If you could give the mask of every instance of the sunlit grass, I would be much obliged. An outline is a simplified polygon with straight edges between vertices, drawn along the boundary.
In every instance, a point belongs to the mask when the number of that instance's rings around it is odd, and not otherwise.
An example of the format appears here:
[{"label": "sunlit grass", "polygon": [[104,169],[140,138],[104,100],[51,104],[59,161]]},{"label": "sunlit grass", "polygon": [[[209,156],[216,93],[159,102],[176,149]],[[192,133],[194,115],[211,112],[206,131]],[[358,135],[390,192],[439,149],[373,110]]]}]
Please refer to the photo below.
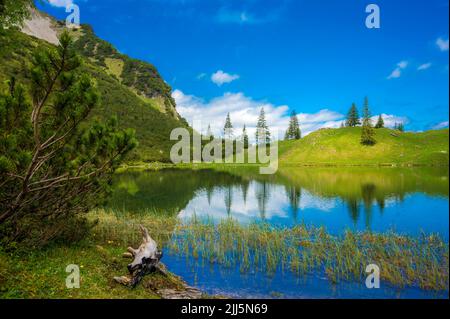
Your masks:
[{"label": "sunlit grass", "polygon": [[423,132],[418,133],[412,132],[403,133],[386,128],[376,130],[375,138],[377,142],[374,146],[368,147],[360,144],[361,127],[347,128],[317,130],[302,139],[284,146],[279,159],[280,166],[299,166],[303,165],[322,166],[352,166],[357,165],[392,166],[448,166],[449,156],[448,129]]},{"label": "sunlit grass", "polygon": [[89,219],[99,221],[97,225],[92,229],[91,236],[94,242],[105,243],[113,242],[119,246],[126,248],[131,245],[139,245],[142,241],[142,236],[139,230],[139,225],[145,226],[149,231],[152,238],[160,245],[164,245],[171,239],[172,233],[179,221],[174,217],[166,216],[154,211],[139,215],[116,212],[113,210],[107,210],[99,209],[89,214]]}]

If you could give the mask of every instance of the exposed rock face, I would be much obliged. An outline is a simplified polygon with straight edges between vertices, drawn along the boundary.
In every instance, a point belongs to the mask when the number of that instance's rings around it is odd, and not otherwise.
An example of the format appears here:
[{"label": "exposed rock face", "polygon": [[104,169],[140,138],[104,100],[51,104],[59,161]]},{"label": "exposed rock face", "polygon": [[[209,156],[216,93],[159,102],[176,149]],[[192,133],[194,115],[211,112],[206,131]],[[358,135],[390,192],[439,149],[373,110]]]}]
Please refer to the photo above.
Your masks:
[{"label": "exposed rock face", "polygon": [[[74,45],[78,53],[88,58],[94,63],[113,74],[120,80],[123,85],[129,88],[139,96],[153,100],[154,104],[161,113],[167,114],[177,120],[181,119],[176,109],[176,105],[175,101],[171,96],[171,87],[164,81],[156,68],[149,63],[130,58],[121,54],[109,43],[97,37],[94,32],[91,26],[85,25],[77,27],[72,25],[69,29],[76,29],[81,31],[76,38]],[[55,19],[36,9],[32,8],[30,11],[30,18],[24,22],[21,32],[48,42],[55,45],[59,44],[58,36],[66,27],[64,22],[57,22]],[[107,60],[121,64],[120,70],[111,70],[111,66],[107,64]],[[114,71],[120,72],[115,75]]]},{"label": "exposed rock face", "polygon": [[[83,67],[97,82],[101,97],[101,102],[92,112],[91,119],[107,120],[113,115],[119,118],[119,127],[135,129],[140,144],[130,157],[134,160],[153,162],[157,161],[164,162],[170,162],[170,150],[175,143],[169,140],[170,135],[173,129],[181,127],[189,128],[189,124],[177,113],[175,100],[171,96],[172,89],[164,80],[155,66],[149,63],[132,58],[120,53],[113,45],[96,36],[92,27],[83,23],[79,28],[67,27],[65,21],[60,21],[47,14],[36,9],[31,9],[28,20],[24,22],[20,31],[24,34],[11,39],[9,46],[12,52],[16,52],[23,62],[31,62],[36,44],[40,45],[44,42],[56,47],[59,43],[58,39],[62,32],[67,29],[73,38],[72,48],[83,60]],[[0,57],[2,61],[0,68],[1,78],[6,78],[16,74],[19,71],[12,67],[17,60],[16,55],[0,53]],[[26,46],[22,49],[12,44],[17,41]],[[14,37],[12,32],[1,36]]]},{"label": "exposed rock face", "polygon": [[46,41],[53,44],[58,45],[59,43],[57,30],[54,25],[52,20],[48,17],[45,16],[38,11],[32,8],[30,19],[26,20],[23,25],[22,30],[23,33],[27,34]]}]

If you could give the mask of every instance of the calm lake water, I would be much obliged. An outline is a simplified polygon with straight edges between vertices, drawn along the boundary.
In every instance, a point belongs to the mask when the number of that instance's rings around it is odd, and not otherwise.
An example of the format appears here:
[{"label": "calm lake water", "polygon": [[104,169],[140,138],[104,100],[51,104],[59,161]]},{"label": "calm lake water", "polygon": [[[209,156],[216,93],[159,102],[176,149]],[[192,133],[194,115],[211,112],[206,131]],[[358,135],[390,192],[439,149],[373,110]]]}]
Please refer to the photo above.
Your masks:
[{"label": "calm lake water", "polygon": [[[170,169],[153,172],[128,172],[116,176],[114,194],[107,205],[114,210],[142,214],[155,211],[178,217],[182,220],[203,216],[216,221],[231,217],[244,224],[260,221],[288,227],[298,224],[325,226],[330,233],[339,234],[347,229],[383,232],[393,230],[399,233],[415,236],[425,233],[437,233],[448,242],[449,234],[449,168],[432,168],[283,168],[274,176],[258,175],[256,169],[242,168],[230,168],[226,171]],[[322,274],[312,275],[308,278],[299,278],[292,274],[279,272],[270,276],[259,273],[242,274],[239,270],[174,256],[167,250],[163,261],[171,270],[181,276],[190,284],[212,294],[224,294],[237,297],[298,298],[419,298],[448,297],[448,293],[436,294],[415,289],[397,289],[383,285],[381,289],[368,290],[363,283],[345,283],[332,286]]]}]

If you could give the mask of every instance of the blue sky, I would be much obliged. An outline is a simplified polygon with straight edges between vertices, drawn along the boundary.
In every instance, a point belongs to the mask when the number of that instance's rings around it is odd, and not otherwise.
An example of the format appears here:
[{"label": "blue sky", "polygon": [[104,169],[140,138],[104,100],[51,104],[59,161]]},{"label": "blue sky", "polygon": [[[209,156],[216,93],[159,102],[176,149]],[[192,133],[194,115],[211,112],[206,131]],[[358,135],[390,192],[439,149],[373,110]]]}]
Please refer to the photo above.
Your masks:
[{"label": "blue sky", "polygon": [[[297,110],[305,134],[322,127],[338,127],[352,102],[361,107],[365,96],[369,97],[373,115],[384,114],[389,125],[393,125],[395,121],[405,121],[407,129],[417,131],[448,126],[449,83],[448,66],[448,0],[411,1],[403,0],[352,0],[346,1],[322,0],[52,0],[53,5],[39,6],[59,19],[65,19],[64,3],[74,2],[80,7],[82,23],[91,24],[98,36],[112,43],[122,52],[136,58],[153,63],[173,89],[179,112],[189,120],[201,116],[204,123],[210,123],[215,131],[220,131],[227,112],[230,112],[235,127],[254,126],[260,106],[265,106],[270,126],[282,130],[286,127],[290,110]],[[366,5],[376,3],[381,9],[381,29],[369,29],[365,27]]]}]

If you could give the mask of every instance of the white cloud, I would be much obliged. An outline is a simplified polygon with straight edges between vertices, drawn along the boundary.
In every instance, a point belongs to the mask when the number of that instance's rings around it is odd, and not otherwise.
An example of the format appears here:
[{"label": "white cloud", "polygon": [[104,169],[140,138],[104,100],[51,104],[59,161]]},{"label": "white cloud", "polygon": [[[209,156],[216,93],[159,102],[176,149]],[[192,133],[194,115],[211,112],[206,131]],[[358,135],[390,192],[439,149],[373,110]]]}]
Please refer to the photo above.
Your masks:
[{"label": "white cloud", "polygon": [[[230,209],[234,219],[243,224],[247,224],[261,220],[261,207],[258,201],[258,196],[263,190],[270,195],[265,207],[265,213],[264,217],[266,221],[283,219],[288,222],[293,219],[289,207],[286,207],[286,189],[281,185],[273,185],[264,184],[261,182],[253,181],[249,183],[247,193],[257,195],[255,196],[249,196],[244,200],[241,187],[233,187],[227,188],[217,187],[213,189],[209,195],[206,191],[198,192],[196,197],[182,210],[179,213],[178,218],[186,220],[191,220],[194,216],[207,218],[217,221],[230,218],[225,204],[224,199],[231,190],[232,197]],[[300,210],[315,209],[314,214],[323,214],[324,217],[336,207],[338,201],[334,198],[321,198],[303,189],[299,205]]]},{"label": "white cloud", "polygon": [[[204,132],[210,124],[215,136],[221,136],[222,134],[224,123],[227,113],[230,113],[235,135],[240,135],[244,124],[246,124],[250,140],[253,142],[256,130],[256,125],[261,108],[264,107],[268,124],[274,133],[272,135],[282,139],[289,123],[289,107],[285,105],[276,106],[266,101],[256,101],[242,93],[226,93],[222,96],[207,101],[192,95],[187,95],[179,90],[175,90],[172,95],[176,101],[178,111],[191,125],[194,119],[201,120]],[[298,116],[303,135],[307,135],[316,130],[323,128],[339,128],[345,117],[341,114],[327,109],[323,109],[316,113],[300,113]]]},{"label": "white cloud", "polygon": [[215,21],[222,24],[231,24],[250,25],[254,25],[266,23],[278,20],[280,17],[280,10],[267,10],[266,15],[262,16],[256,16],[254,13],[243,10],[230,10],[227,8],[221,8],[215,17]]},{"label": "white cloud", "polygon": [[52,6],[59,7],[63,7],[65,8],[70,5],[73,4],[73,0],[48,0],[48,1]]},{"label": "white cloud", "polygon": [[222,8],[218,13],[215,18],[217,22],[222,23],[235,23],[239,24],[252,23],[254,22],[254,17],[245,11],[232,11]]},{"label": "white cloud", "polygon": [[236,74],[233,75],[231,74],[226,73],[221,70],[220,70],[213,74],[212,74],[211,78],[212,82],[218,85],[219,86],[221,86],[226,83],[230,83],[240,78],[240,76]]},{"label": "white cloud", "polygon": [[426,63],[421,65],[420,65],[417,70],[421,71],[429,69],[432,65],[432,63]]},{"label": "white cloud", "polygon": [[[409,123],[409,119],[406,117],[398,116],[390,114],[381,114],[383,118],[385,126],[385,127],[390,128],[394,128],[396,124],[402,123],[406,125],[407,124]],[[373,124],[375,125],[379,117],[379,115],[376,115],[371,118]]]},{"label": "white cloud", "polygon": [[398,78],[401,76],[402,72],[402,70],[406,69],[409,63],[406,61],[402,61],[398,63],[397,66],[387,78],[387,79],[391,79]]},{"label": "white cloud", "polygon": [[449,39],[446,40],[440,37],[436,40],[436,44],[439,48],[442,52],[450,50],[449,49]]},{"label": "white cloud", "polygon": [[399,78],[401,75],[401,70],[398,68],[396,68],[388,77],[388,79]]},{"label": "white cloud", "polygon": [[406,61],[403,61],[399,62],[397,66],[401,69],[405,69],[408,65],[408,62]]},{"label": "white cloud", "polygon": [[433,130],[437,130],[445,128],[448,128],[449,126],[449,121],[446,121],[442,122],[433,126],[432,128]]}]

